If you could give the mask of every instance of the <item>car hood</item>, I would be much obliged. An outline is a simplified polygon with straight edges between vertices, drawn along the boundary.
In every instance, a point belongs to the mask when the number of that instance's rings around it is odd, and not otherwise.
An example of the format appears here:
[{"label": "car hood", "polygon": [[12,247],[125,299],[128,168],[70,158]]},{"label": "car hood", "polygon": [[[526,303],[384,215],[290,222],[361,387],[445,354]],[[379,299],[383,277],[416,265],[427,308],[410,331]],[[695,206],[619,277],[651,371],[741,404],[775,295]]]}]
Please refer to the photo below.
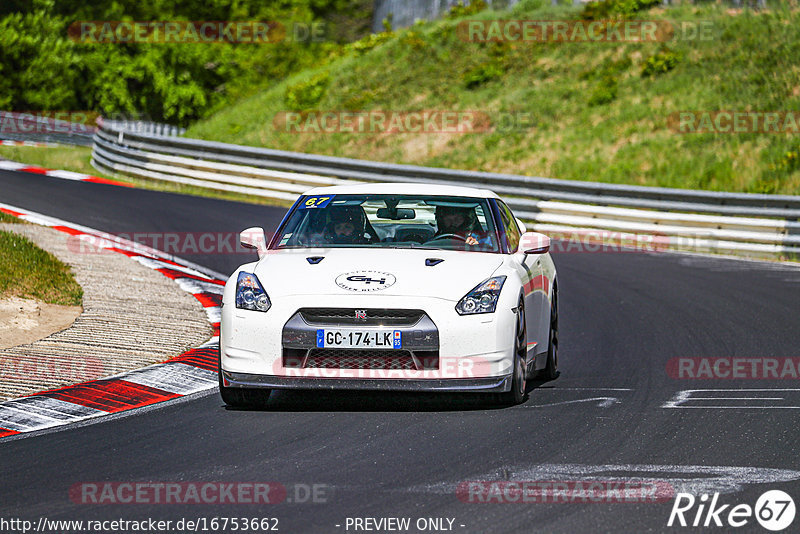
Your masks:
[{"label": "car hood", "polygon": [[[437,250],[403,249],[296,249],[271,251],[256,264],[255,273],[271,298],[286,295],[344,295],[367,294],[394,296],[427,296],[456,301],[481,282],[492,275],[503,262],[502,255],[489,253]],[[426,265],[426,260],[444,260],[435,265]],[[307,258],[324,258],[313,265]]]}]

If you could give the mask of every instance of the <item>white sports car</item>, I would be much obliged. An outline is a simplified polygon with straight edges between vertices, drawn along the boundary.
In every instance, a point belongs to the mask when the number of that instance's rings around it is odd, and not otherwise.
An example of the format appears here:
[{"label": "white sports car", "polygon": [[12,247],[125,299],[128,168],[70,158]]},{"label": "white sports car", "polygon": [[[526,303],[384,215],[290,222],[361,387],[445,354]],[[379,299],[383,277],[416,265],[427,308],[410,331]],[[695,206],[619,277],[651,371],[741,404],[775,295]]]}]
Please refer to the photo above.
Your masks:
[{"label": "white sports car", "polygon": [[447,186],[396,184],[366,184],[311,189],[295,202],[268,243],[261,227],[242,231],[241,244],[257,250],[259,261],[240,266],[224,288],[220,338],[220,394],[228,405],[248,405],[264,399],[272,389],[340,389],[436,391],[493,393],[506,404],[523,402],[527,378],[538,372],[549,380],[557,376],[558,285],[547,236],[528,231],[496,194],[486,190]]}]

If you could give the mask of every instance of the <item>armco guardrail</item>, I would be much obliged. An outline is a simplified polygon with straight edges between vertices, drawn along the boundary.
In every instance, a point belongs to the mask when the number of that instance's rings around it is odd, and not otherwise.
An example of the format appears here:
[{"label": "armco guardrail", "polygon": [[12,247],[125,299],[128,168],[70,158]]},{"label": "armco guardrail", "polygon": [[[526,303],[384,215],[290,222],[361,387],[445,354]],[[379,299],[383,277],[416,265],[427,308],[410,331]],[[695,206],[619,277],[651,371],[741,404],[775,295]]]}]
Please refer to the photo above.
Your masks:
[{"label": "armco guardrail", "polygon": [[47,116],[49,112],[33,113],[24,113],[9,111],[0,111],[0,139],[27,142],[50,143],[85,146],[91,146],[95,127],[90,124],[66,121],[56,118],[59,113],[53,113],[53,117]]},{"label": "armco guardrail", "polygon": [[[24,113],[8,111],[0,111],[0,140],[10,140],[24,142],[34,142],[84,146],[92,146],[94,135],[97,129],[92,118],[88,112],[46,112]],[[183,134],[186,130],[172,125],[133,120],[115,121],[116,127],[146,135],[175,136]],[[74,119],[80,117],[84,122],[71,122],[57,117],[66,117]]]},{"label": "armco guardrail", "polygon": [[105,122],[110,122],[118,130],[124,130],[137,133],[144,135],[149,135],[166,136],[173,137],[185,134],[185,128],[181,128],[174,125],[137,120],[126,120],[122,121],[118,120],[110,121],[106,118],[102,118],[98,121],[100,125]]},{"label": "armco guardrail", "polygon": [[519,216],[539,231],[563,234],[581,229],[604,230],[626,235],[637,234],[658,235],[673,248],[764,256],[782,256],[800,253],[800,196],[762,195],[686,190],[562,180],[516,175],[402,165],[266,149],[163,135],[144,126],[134,128],[128,123],[102,121],[94,137],[93,165],[102,171],[284,200],[293,200],[302,192],[314,186],[377,181],[407,183],[415,182],[486,187],[500,194]]}]

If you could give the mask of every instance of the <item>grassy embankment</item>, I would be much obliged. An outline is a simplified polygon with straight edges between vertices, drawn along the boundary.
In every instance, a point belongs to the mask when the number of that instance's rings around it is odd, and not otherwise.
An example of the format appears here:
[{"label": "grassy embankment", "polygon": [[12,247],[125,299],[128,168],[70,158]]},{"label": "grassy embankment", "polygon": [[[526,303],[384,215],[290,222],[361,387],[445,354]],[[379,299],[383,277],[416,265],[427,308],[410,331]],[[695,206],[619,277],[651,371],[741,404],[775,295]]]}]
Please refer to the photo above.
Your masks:
[{"label": "grassy embankment", "polygon": [[[708,24],[711,39],[673,39],[664,43],[575,43],[470,43],[459,34],[459,22],[474,19],[575,19],[582,16],[581,7],[551,6],[549,0],[523,1],[511,12],[490,12],[426,23],[393,33],[386,41],[361,54],[352,54],[312,71],[304,71],[189,128],[188,136],[248,145],[395,162],[570,179],[710,190],[800,194],[800,134],[678,134],[667,124],[671,113],[690,110],[797,111],[800,107],[800,11],[786,7],[764,12],[732,9],[712,3],[646,9],[633,15],[634,19],[671,21],[675,27]],[[492,128],[486,132],[461,134],[315,133],[287,133],[273,123],[277,114],[289,110],[479,110],[493,117],[518,116],[520,128]]]},{"label": "grassy embankment", "polygon": [[[549,0],[523,0],[510,12],[489,11],[418,24],[411,28],[372,36],[342,48],[313,70],[304,70],[193,125],[186,136],[256,146],[394,162],[582,180],[725,191],[800,194],[800,135],[774,134],[678,134],[669,125],[670,114],[690,110],[792,111],[800,109],[800,11],[785,6],[764,12],[731,9],[714,3],[645,9],[632,15],[636,19],[670,21],[674,27],[710,26],[710,39],[673,38],[664,43],[580,43],[468,42],[459,31],[459,23],[476,19],[564,20],[586,16],[581,7],[551,6]],[[471,133],[287,133],[277,118],[289,110],[309,114],[315,110],[386,111],[455,110],[484,112],[492,121],[486,131]],[[88,149],[0,148],[0,155],[20,161],[90,173]],[[147,187],[254,201],[259,199],[134,179],[130,181]],[[500,127],[498,120],[517,116],[515,127]]]},{"label": "grassy embankment", "polygon": [[[76,282],[69,267],[50,253],[38,247],[26,238],[12,232],[0,231],[0,299],[10,297],[34,298],[46,303],[75,306],[81,305],[83,293],[81,286]],[[0,222],[14,222],[18,220],[0,211]]]}]

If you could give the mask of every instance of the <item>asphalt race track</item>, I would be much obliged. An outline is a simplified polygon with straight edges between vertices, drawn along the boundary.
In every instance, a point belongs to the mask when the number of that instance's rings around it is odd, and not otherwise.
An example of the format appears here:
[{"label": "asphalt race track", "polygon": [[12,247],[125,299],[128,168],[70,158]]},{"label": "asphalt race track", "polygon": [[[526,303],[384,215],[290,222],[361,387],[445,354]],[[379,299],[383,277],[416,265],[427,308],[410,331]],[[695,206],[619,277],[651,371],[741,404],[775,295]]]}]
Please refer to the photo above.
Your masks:
[{"label": "asphalt race track", "polygon": [[[464,397],[372,394],[277,392],[262,411],[226,410],[216,392],[87,424],[0,442],[0,516],[28,519],[142,519],[171,520],[222,517],[278,517],[279,532],[347,532],[347,517],[453,518],[453,532],[679,532],[693,529],[667,526],[673,499],[662,502],[474,503],[461,501],[455,492],[460,482],[482,480],[659,480],[711,494],[720,492],[720,503],[753,505],[764,491],[781,488],[800,502],[800,387],[797,380],[693,380],[670,378],[666,362],[677,357],[800,357],[800,271],[786,266],[665,253],[554,253],[560,284],[560,377],[550,382],[529,384],[529,400],[519,407],[498,409]],[[64,180],[30,174],[0,171],[0,201],[108,232],[237,232],[252,225],[274,230],[285,209]],[[79,504],[70,499],[70,488],[83,482],[278,482],[288,488],[287,502],[267,505]],[[254,256],[214,254],[186,258],[226,274]],[[689,392],[675,408],[663,407],[684,390],[743,389],[781,389],[775,392]],[[321,489],[316,503],[305,501],[303,488],[317,483]],[[753,520],[736,532],[766,532]],[[788,531],[798,531],[799,518]]]}]

